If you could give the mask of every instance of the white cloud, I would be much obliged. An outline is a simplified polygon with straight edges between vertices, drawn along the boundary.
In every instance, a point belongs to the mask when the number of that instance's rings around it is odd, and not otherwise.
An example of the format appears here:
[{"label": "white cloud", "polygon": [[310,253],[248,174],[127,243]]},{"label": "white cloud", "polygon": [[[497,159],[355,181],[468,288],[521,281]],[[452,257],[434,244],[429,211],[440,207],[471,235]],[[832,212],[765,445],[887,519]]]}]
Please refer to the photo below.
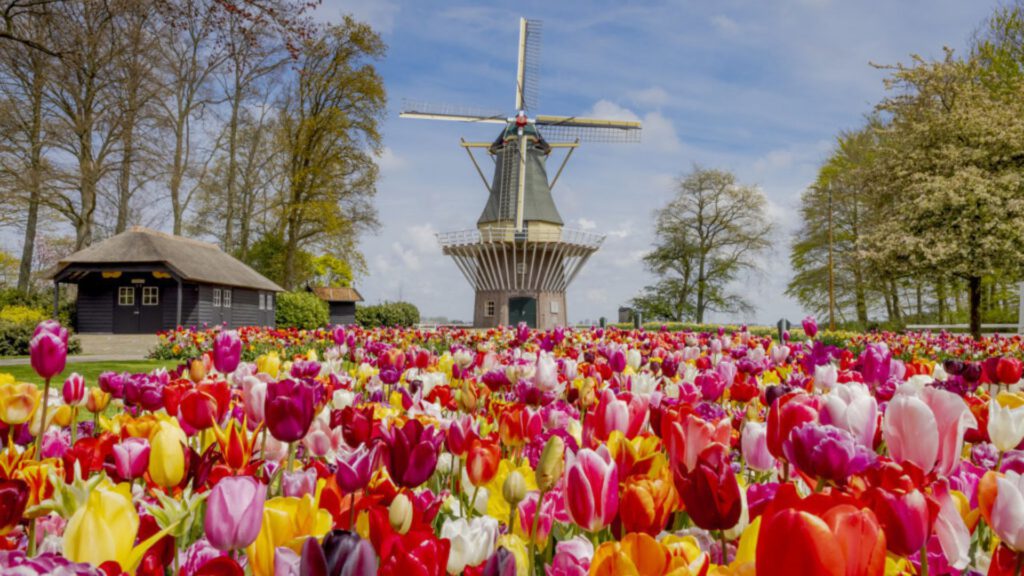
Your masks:
[{"label": "white cloud", "polygon": [[646,114],[641,118],[632,110],[611,101],[602,99],[595,103],[588,114],[596,118],[629,121],[638,121],[642,123],[641,141],[643,146],[662,152],[670,153],[679,152],[682,148],[682,144],[677,135],[672,120],[667,117],[660,112],[651,112]]},{"label": "white cloud", "polygon": [[392,243],[392,251],[408,270],[419,270],[422,265],[416,250],[407,248],[401,243],[396,241]]},{"label": "white cloud", "polygon": [[579,218],[577,221],[577,225],[580,230],[586,231],[595,229],[597,227],[597,223],[593,220],[585,218]]},{"label": "white cloud", "polygon": [[405,159],[397,155],[391,147],[384,147],[376,160],[376,162],[382,174],[386,175],[399,170],[403,168],[406,163]]},{"label": "white cloud", "polygon": [[641,118],[633,111],[623,107],[616,103],[605,99],[601,99],[594,104],[587,116],[603,119],[626,121],[641,121]]},{"label": "white cloud", "polygon": [[431,254],[439,251],[439,246],[436,237],[437,230],[429,223],[417,225],[408,228],[410,238],[413,244],[412,249],[422,254]]},{"label": "white cloud", "polygon": [[660,107],[669,103],[670,99],[669,93],[663,88],[659,86],[653,86],[646,89],[628,92],[629,99],[638,105],[650,107]]}]

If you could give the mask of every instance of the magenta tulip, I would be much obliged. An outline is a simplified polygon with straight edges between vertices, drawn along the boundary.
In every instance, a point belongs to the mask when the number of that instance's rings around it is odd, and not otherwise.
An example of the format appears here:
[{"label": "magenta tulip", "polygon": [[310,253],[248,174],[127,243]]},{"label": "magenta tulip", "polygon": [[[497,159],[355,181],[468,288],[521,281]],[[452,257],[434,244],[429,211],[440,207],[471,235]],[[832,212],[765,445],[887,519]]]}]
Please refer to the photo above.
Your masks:
[{"label": "magenta tulip", "polygon": [[712,402],[717,400],[721,396],[725,389],[726,385],[725,379],[717,372],[707,371],[696,376],[695,381],[696,386],[700,388],[703,399]]},{"label": "magenta tulip", "polygon": [[84,378],[79,373],[72,373],[65,381],[62,390],[62,395],[65,403],[72,406],[80,406],[84,404],[86,400],[85,395],[86,390]]},{"label": "magenta tulip", "polygon": [[413,488],[422,484],[430,477],[437,465],[439,449],[445,437],[433,426],[424,426],[419,420],[410,420],[400,427],[394,425],[384,433],[388,448],[385,460],[389,473],[396,484],[403,487]]},{"label": "magenta tulip", "polygon": [[347,493],[351,493],[366,487],[379,462],[379,450],[376,446],[371,450],[364,444],[355,450],[340,454],[337,463],[336,479],[339,487]]},{"label": "magenta tulip", "polygon": [[834,426],[808,422],[793,429],[783,445],[786,458],[800,470],[811,477],[824,479],[843,484],[849,476],[863,472],[875,459],[875,453],[868,448],[858,443],[851,433]]},{"label": "magenta tulip", "polygon": [[223,374],[228,374],[233,373],[238,366],[241,358],[241,351],[242,343],[236,331],[220,331],[214,339],[213,346],[213,359],[214,365],[217,371]]},{"label": "magenta tulip", "polygon": [[599,531],[611,523],[617,514],[619,501],[618,492],[618,474],[616,464],[603,445],[598,450],[582,449],[577,453],[575,461],[566,474],[566,504],[571,520],[583,529],[592,532]]},{"label": "magenta tulip", "polygon": [[314,410],[315,392],[312,387],[300,381],[287,379],[268,384],[265,401],[265,418],[268,429],[273,437],[280,441],[288,443],[297,441],[303,438],[308,431],[314,416]]},{"label": "magenta tulip", "polygon": [[802,321],[802,326],[805,333],[808,338],[813,339],[818,332],[818,326],[816,320],[813,316],[806,316]]},{"label": "magenta tulip", "polygon": [[228,551],[244,548],[255,542],[261,528],[266,492],[266,487],[251,476],[224,477],[212,489],[208,498],[204,522],[205,534],[211,545],[219,550]]},{"label": "magenta tulip", "polygon": [[67,356],[67,332],[61,328],[63,334],[38,329],[29,344],[30,362],[33,368],[42,379],[50,379],[64,370]]},{"label": "magenta tulip", "polygon": [[148,470],[151,448],[149,443],[145,438],[130,437],[112,447],[115,465],[118,474],[123,479],[131,481],[142,476]]}]

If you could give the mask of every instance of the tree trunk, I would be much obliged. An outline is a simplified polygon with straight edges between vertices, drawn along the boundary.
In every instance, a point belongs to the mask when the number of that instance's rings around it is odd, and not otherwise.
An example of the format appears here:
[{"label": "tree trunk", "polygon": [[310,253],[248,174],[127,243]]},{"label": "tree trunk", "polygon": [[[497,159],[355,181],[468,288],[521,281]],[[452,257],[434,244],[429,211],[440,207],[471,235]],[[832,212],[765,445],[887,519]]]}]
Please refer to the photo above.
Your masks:
[{"label": "tree trunk", "polygon": [[891,320],[897,323],[902,323],[902,312],[900,306],[900,297],[897,285],[895,280],[889,280],[889,290],[891,294],[892,304],[892,316]]},{"label": "tree trunk", "polygon": [[18,290],[25,293],[29,292],[31,287],[31,278],[40,202],[42,198],[41,193],[42,180],[41,176],[42,164],[42,107],[44,80],[43,76],[42,65],[38,57],[33,57],[32,117],[31,134],[31,149],[29,163],[29,173],[30,192],[21,260],[19,268],[18,285]]},{"label": "tree trunk", "polygon": [[[236,66],[235,91],[233,97],[229,127],[228,152],[228,161],[226,187],[224,245],[224,250],[230,253],[234,250],[235,193],[237,164],[237,139],[239,110],[242,103],[242,92],[239,86],[238,72]],[[250,216],[243,213],[243,220]]]},{"label": "tree trunk", "polygon": [[118,194],[117,217],[115,229],[115,235],[127,230],[130,208],[130,202],[132,194],[131,185],[131,180],[134,158],[134,112],[130,112],[125,124],[122,140],[123,149],[118,182]]},{"label": "tree trunk", "polygon": [[969,322],[971,335],[977,340],[981,340],[981,302],[982,290],[980,277],[968,277]]},{"label": "tree trunk", "polygon": [[947,314],[946,289],[945,282],[941,279],[936,282],[936,293],[937,307],[938,323],[942,324],[946,322]]}]

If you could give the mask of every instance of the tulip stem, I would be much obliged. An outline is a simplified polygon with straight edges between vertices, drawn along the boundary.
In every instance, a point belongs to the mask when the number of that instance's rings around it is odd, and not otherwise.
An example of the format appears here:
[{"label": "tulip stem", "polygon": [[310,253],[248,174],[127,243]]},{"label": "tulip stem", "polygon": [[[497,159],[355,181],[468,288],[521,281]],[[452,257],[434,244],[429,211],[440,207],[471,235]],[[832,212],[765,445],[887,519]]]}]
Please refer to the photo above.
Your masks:
[{"label": "tulip stem", "polygon": [[721,551],[721,565],[725,567],[728,563],[728,553],[727,540],[724,529],[719,531]]},{"label": "tulip stem", "polygon": [[355,490],[350,495],[350,521],[349,530],[356,533],[355,520],[356,516],[355,511]]},{"label": "tulip stem", "polygon": [[48,403],[50,383],[51,379],[47,376],[45,383],[43,392],[40,428],[36,437],[35,448],[36,457],[41,460],[41,444],[43,436],[47,426],[47,417]]},{"label": "tulip stem", "polygon": [[474,486],[474,490],[472,494],[472,498],[466,511],[466,518],[471,520],[473,512],[475,509],[475,504],[479,489],[479,486]]},{"label": "tulip stem", "polygon": [[33,558],[36,554],[36,523],[35,519],[31,519],[28,524],[27,547],[27,558]]},{"label": "tulip stem", "polygon": [[928,576],[928,568],[927,546],[927,542],[922,547],[920,554],[920,558],[921,568],[920,576]]},{"label": "tulip stem", "polygon": [[98,435],[98,431],[99,410],[93,413],[93,430],[92,434],[94,437]]},{"label": "tulip stem", "polygon": [[536,505],[534,511],[534,515],[532,523],[532,529],[528,535],[529,541],[529,548],[528,552],[529,564],[529,575],[534,576],[535,572],[536,540],[539,528],[539,520],[545,491],[541,490],[539,493]]},{"label": "tulip stem", "polygon": [[76,443],[78,423],[77,418],[77,406],[71,406],[70,443],[72,447]]}]

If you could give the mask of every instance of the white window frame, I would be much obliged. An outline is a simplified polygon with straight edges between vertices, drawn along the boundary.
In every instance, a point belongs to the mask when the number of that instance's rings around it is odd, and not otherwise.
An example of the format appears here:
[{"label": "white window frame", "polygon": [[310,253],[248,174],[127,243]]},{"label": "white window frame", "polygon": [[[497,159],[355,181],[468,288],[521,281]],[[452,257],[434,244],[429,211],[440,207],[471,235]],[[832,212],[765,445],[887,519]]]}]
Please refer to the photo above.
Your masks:
[{"label": "white window frame", "polygon": [[558,314],[560,310],[559,302],[553,300],[550,302],[550,306],[549,309],[551,314]]},{"label": "white window frame", "polygon": [[262,311],[263,310],[265,309],[265,293],[259,291],[258,296],[258,309]]},{"label": "white window frame", "polygon": [[221,288],[212,288],[212,305],[215,309],[221,307]]},{"label": "white window frame", "polygon": [[223,308],[231,308],[232,300],[232,289],[222,289],[222,297],[221,302]]},{"label": "white window frame", "polygon": [[135,306],[135,286],[120,286],[118,292],[118,306]]},{"label": "white window frame", "polygon": [[485,317],[494,317],[496,310],[496,302],[492,300],[485,301]]},{"label": "white window frame", "polygon": [[160,294],[158,286],[142,286],[142,306],[158,306],[160,303]]},{"label": "white window frame", "polygon": [[266,310],[271,311],[274,309],[274,293],[266,293]]}]

